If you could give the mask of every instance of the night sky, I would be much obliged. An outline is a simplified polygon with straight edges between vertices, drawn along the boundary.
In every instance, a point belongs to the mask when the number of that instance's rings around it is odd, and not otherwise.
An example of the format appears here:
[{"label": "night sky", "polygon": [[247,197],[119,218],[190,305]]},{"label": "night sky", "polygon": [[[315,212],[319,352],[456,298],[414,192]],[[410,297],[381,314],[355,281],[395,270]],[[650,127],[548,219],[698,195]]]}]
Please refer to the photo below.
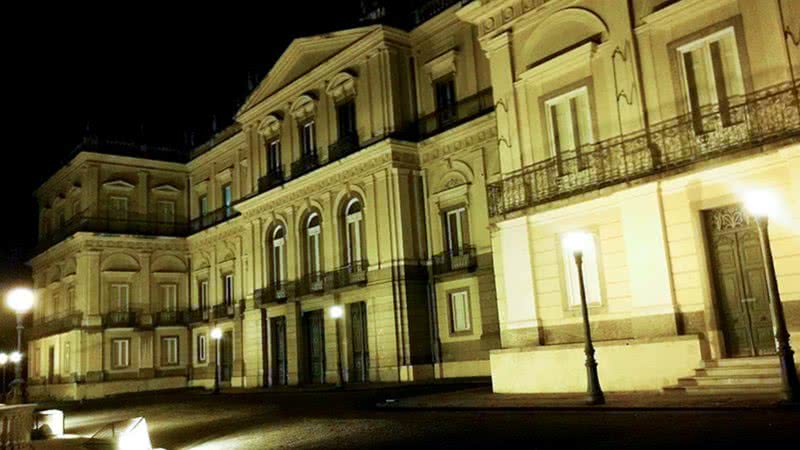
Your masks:
[{"label": "night sky", "polygon": [[8,350],[14,340],[13,321],[4,302],[6,289],[17,284],[30,285],[30,271],[25,264],[36,241],[37,209],[32,192],[60,167],[62,161],[84,135],[87,123],[98,135],[144,136],[138,140],[153,144],[181,142],[186,132],[195,133],[197,144],[211,135],[214,116],[219,129],[229,124],[248,91],[248,77],[259,82],[293,38],[357,26],[359,0],[259,2],[257,6],[218,1],[206,8],[200,1],[181,8],[165,8],[166,1],[153,6],[137,1],[134,6],[80,7],[74,2],[57,6],[28,2],[27,10],[5,15],[2,30],[5,44],[4,151],[2,185],[6,206],[4,213],[5,228],[0,246],[0,294],[4,300],[0,315],[0,350]]}]

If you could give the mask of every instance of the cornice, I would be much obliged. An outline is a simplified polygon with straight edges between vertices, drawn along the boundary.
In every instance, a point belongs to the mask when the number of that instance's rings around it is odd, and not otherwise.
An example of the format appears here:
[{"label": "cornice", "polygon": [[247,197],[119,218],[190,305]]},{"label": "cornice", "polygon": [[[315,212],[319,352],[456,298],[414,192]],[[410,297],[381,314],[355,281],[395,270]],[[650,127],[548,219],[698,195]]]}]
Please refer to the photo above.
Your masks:
[{"label": "cornice", "polygon": [[437,159],[485,144],[496,140],[497,132],[495,120],[495,113],[493,112],[469,122],[421,142],[419,148],[421,163],[425,165]]},{"label": "cornice", "polygon": [[241,147],[247,143],[247,131],[242,129],[229,138],[224,140],[204,153],[190,160],[186,165],[187,169],[191,171],[197,170],[204,165],[212,162],[221,156],[221,154],[228,152],[237,152]]}]

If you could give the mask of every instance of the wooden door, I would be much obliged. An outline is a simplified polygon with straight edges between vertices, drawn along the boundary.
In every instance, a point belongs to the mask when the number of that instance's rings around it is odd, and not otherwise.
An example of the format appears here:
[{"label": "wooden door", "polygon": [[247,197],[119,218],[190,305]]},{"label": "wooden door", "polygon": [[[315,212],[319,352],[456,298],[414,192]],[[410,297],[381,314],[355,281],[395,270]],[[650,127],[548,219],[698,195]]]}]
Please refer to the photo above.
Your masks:
[{"label": "wooden door", "polygon": [[287,362],[286,335],[286,321],[284,316],[279,317],[275,317],[271,319],[272,366],[273,385],[285,385],[288,383]]},{"label": "wooden door", "polygon": [[765,273],[758,234],[755,224],[739,206],[730,206],[706,212],[706,223],[717,307],[724,338],[727,357],[741,357],[774,354],[775,350],[770,316]]},{"label": "wooden door", "polygon": [[369,359],[367,333],[367,315],[365,302],[350,303],[350,327],[351,355],[350,380],[353,382],[364,382],[368,381],[368,363]]},{"label": "wooden door", "polygon": [[317,384],[325,383],[325,374],[324,335],[323,310],[317,310],[305,313],[303,317],[306,336],[306,377],[308,383]]},{"label": "wooden door", "polygon": [[232,331],[225,331],[221,343],[221,358],[220,362],[221,368],[221,382],[230,382],[232,377],[233,355],[233,345]]},{"label": "wooden door", "polygon": [[48,365],[48,374],[47,379],[48,384],[53,384],[55,381],[55,372],[54,368],[55,362],[55,350],[54,346],[49,346]]}]

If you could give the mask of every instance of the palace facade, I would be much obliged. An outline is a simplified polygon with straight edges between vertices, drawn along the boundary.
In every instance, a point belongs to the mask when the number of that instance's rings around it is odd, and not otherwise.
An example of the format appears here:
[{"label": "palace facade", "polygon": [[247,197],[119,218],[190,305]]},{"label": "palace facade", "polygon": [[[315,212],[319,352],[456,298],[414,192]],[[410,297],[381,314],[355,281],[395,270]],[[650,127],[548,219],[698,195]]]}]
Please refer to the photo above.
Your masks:
[{"label": "palace facade", "polygon": [[[491,375],[495,392],[566,392],[586,389],[577,269],[561,243],[564,234],[581,229],[594,237],[584,256],[584,277],[602,384],[608,390],[692,389],[717,383],[748,390],[776,390],[774,346],[761,253],[753,222],[741,206],[743,194],[752,189],[770,189],[783,207],[770,224],[772,252],[785,313],[796,345],[800,324],[800,110],[798,99],[800,10],[794,1],[608,0],[423,1],[401,19],[294,40],[235,116],[235,123],[186,156],[166,149],[87,138],[66,165],[36,191],[40,212],[40,244],[31,263],[38,300],[28,341],[30,392],[34,397],[89,398],[124,392],[213,385],[215,365],[221,365],[223,386],[252,387],[324,383],[396,382]],[[212,342],[210,329],[220,327],[223,338]],[[329,314],[336,305],[344,310],[341,319]],[[387,8],[376,8],[369,17],[387,15]]]}]

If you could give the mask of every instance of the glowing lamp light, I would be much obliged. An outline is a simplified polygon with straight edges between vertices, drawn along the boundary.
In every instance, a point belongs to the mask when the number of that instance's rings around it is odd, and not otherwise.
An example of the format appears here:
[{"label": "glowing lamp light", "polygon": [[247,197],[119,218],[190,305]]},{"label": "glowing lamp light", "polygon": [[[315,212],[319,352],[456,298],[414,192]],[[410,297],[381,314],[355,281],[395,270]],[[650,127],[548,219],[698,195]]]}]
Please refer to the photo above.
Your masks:
[{"label": "glowing lamp light", "polygon": [[20,362],[22,358],[22,354],[17,351],[15,351],[10,354],[10,358],[9,358],[12,363],[16,364]]},{"label": "glowing lamp light", "polygon": [[5,353],[0,353],[0,366],[4,366],[8,361],[9,359],[9,355]]},{"label": "glowing lamp light", "polygon": [[778,203],[776,197],[772,192],[765,190],[758,190],[747,192],[744,197],[744,203],[746,208],[753,216],[761,218],[767,217],[775,214],[778,209]]},{"label": "glowing lamp light", "polygon": [[344,308],[340,305],[335,305],[329,308],[329,314],[331,318],[336,319],[343,317],[344,313]]},{"label": "glowing lamp light", "polygon": [[577,231],[568,233],[562,238],[562,242],[565,248],[573,253],[582,253],[591,247],[592,243],[592,238],[590,234],[585,232]]},{"label": "glowing lamp light", "polygon": [[222,331],[220,328],[216,327],[211,330],[211,338],[215,340],[218,340],[222,338]]},{"label": "glowing lamp light", "polygon": [[24,288],[14,288],[7,295],[7,305],[19,315],[28,311],[32,308],[34,301],[34,295],[31,289]]}]

